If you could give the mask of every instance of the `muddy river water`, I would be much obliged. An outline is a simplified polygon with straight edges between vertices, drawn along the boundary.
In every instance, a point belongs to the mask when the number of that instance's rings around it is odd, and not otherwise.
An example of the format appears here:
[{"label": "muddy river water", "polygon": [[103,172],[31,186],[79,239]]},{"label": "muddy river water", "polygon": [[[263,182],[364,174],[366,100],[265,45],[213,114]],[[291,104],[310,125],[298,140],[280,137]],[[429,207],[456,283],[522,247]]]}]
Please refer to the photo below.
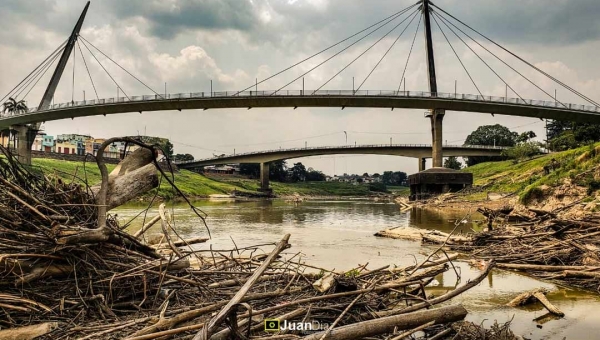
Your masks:
[{"label": "muddy river water", "polygon": [[[431,249],[417,242],[374,237],[373,233],[386,228],[402,226],[449,231],[453,229],[456,220],[462,220],[467,211],[452,211],[410,210],[402,213],[396,204],[359,200],[331,201],[307,201],[295,204],[279,200],[241,201],[207,201],[194,202],[196,206],[208,214],[207,222],[213,237],[208,243],[196,245],[197,249],[232,249],[234,240],[238,247],[278,242],[284,234],[290,233],[292,248],[287,250],[288,257],[300,252],[307,263],[335,270],[351,269],[360,264],[369,264],[368,268],[373,269],[389,264],[403,266],[422,260]],[[530,339],[600,339],[600,295],[590,292],[561,287],[508,271],[495,270],[481,284],[451,301],[451,303],[462,303],[469,311],[467,319],[479,323],[484,322],[487,326],[497,320],[500,324],[512,320],[511,327],[515,333]],[[548,317],[544,308],[539,305],[519,309],[503,306],[519,293],[544,286],[551,291],[548,295],[549,300],[567,315],[561,319]],[[205,227],[185,205],[176,204],[169,207],[174,209],[176,230],[184,237],[207,236]],[[430,293],[438,295],[454,288],[457,284],[455,273],[451,270],[437,278],[439,285],[430,288]],[[129,205],[114,211],[122,222],[128,221],[138,213],[143,206]],[[463,283],[478,275],[478,271],[465,263],[458,262]],[[459,226],[464,232],[479,228],[477,221],[482,216],[474,215]],[[132,229],[139,228],[142,219],[138,218],[132,223]]]}]

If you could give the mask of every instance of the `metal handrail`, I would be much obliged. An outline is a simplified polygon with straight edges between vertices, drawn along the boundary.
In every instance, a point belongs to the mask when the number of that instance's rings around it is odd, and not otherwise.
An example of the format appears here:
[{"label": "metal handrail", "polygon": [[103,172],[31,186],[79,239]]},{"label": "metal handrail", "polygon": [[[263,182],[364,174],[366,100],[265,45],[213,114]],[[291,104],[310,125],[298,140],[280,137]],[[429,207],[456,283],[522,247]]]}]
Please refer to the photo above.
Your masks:
[{"label": "metal handrail", "polygon": [[[286,97],[311,96],[315,97],[332,96],[387,97],[434,98],[467,101],[478,101],[542,107],[564,108],[570,110],[600,113],[600,107],[595,106],[547,101],[516,98],[509,98],[494,96],[487,96],[468,94],[414,91],[372,90],[361,90],[357,91],[347,90],[322,90],[314,91],[292,90],[282,90],[280,91],[242,91],[192,92],[160,95],[156,94],[126,97],[115,97],[103,99],[96,99],[55,104],[51,105],[49,109],[40,111],[43,112],[73,107],[78,107],[119,103],[149,101],[161,101],[168,100],[173,101],[189,99],[207,98],[273,97],[271,96]],[[26,112],[14,115],[18,116],[38,112],[37,108],[31,108]],[[9,116],[0,117],[1,120]]]},{"label": "metal handrail", "polygon": [[[301,147],[297,148],[281,149],[277,149],[246,152],[214,157],[189,161],[173,162],[176,164],[185,164],[208,161],[237,157],[241,157],[260,154],[267,154],[271,153],[300,151],[317,150],[344,149],[375,148],[416,148],[418,147],[431,148],[432,144],[369,144],[367,145],[356,145],[334,146]],[[509,148],[507,147],[499,146],[477,145],[444,145],[443,147],[447,149],[454,149],[458,148],[482,150],[482,149],[489,150],[504,150]]]}]

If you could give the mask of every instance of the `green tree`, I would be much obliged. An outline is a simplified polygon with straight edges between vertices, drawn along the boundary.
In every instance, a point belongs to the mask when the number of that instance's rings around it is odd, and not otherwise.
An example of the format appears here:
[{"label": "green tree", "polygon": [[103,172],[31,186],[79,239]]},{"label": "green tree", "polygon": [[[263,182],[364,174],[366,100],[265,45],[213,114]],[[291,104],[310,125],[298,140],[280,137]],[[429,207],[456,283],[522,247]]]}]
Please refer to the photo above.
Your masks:
[{"label": "green tree", "polygon": [[528,131],[520,134],[517,138],[517,143],[521,143],[526,142],[536,137],[537,135],[532,131]]},{"label": "green tree", "polygon": [[29,110],[24,100],[17,101],[12,97],[10,97],[7,101],[3,103],[3,111],[2,109],[3,116],[10,116],[25,113]]},{"label": "green tree", "polygon": [[[474,131],[466,138],[465,145],[502,146],[511,147],[516,145],[519,134],[511,131],[506,127],[499,124],[489,125],[481,126]],[[484,162],[492,161],[496,161],[504,159],[503,157],[491,157],[487,156],[483,157],[479,156],[477,157],[468,157],[466,160],[467,165],[470,166]]]},{"label": "green tree", "polygon": [[444,163],[444,167],[450,169],[458,170],[462,169],[462,164],[457,158],[457,157],[452,156],[445,159]]},{"label": "green tree", "polygon": [[578,147],[583,145],[600,141],[600,124],[585,123],[577,122],[549,121],[547,126],[548,136],[547,140],[549,149],[553,151],[563,151],[569,149]]},{"label": "green tree", "polygon": [[252,178],[258,178],[260,175],[260,164],[256,163],[241,163],[240,166],[240,174],[243,175],[248,176]]},{"label": "green tree", "polygon": [[194,161],[194,156],[190,154],[175,154],[173,157],[174,162],[175,161],[182,162],[190,161]]},{"label": "green tree", "polygon": [[285,181],[287,177],[287,164],[285,160],[277,160],[279,161],[274,161],[270,163],[269,164],[269,176],[271,180],[273,180],[281,182],[285,182]]},{"label": "green tree", "polygon": [[386,185],[392,185],[392,181],[393,173],[392,171],[384,171],[382,177],[382,183],[384,183]]},{"label": "green tree", "polygon": [[326,179],[326,175],[320,171],[315,170],[312,168],[308,168],[306,175],[306,181],[325,181]]},{"label": "green tree", "polygon": [[536,155],[541,154],[541,151],[539,143],[529,141],[527,142],[520,143],[515,146],[510,148],[503,151],[503,155],[512,160],[516,163],[523,160],[528,159]]},{"label": "green tree", "polygon": [[306,180],[307,171],[305,166],[300,162],[294,164],[292,168],[291,179],[293,182],[304,181]]}]

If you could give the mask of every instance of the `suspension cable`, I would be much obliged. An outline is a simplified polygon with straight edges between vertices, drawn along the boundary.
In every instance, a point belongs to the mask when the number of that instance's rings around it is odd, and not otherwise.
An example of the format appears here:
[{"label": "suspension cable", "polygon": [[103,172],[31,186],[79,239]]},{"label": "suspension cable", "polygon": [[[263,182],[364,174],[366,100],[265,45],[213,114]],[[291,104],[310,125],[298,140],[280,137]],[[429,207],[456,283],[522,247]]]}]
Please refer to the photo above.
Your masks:
[{"label": "suspension cable", "polygon": [[106,69],[102,64],[91,50],[90,50],[85,41],[85,39],[83,39],[82,42],[84,46],[93,57],[98,63],[106,73],[117,86],[124,94],[128,99],[129,101],[130,99],[129,97],[123,89],[112,76]]},{"label": "suspension cable", "polygon": [[552,95],[536,84],[531,80],[501,58],[499,57],[483,45],[476,40],[470,35],[457,26],[452,22],[446,18],[441,14],[436,12],[439,18],[443,20],[448,23],[461,32],[471,40],[481,47],[493,56],[499,61],[523,78],[538,89],[550,97],[555,99],[555,101],[562,105],[562,106],[567,107],[565,104],[557,100]]},{"label": "suspension cable", "polygon": [[27,92],[23,97],[23,99],[27,98],[27,97],[29,94],[35,87],[39,81],[43,78],[47,71],[51,68],[54,63],[58,58],[60,54],[61,53],[57,54],[56,54],[52,60],[46,67],[42,74],[38,77],[34,84],[31,86]]},{"label": "suspension cable", "polygon": [[112,59],[98,48],[82,36],[80,36],[85,42],[89,44],[95,49],[102,54],[102,55],[115,64],[124,71],[147,88],[163,99],[165,99],[163,95],[160,94],[154,90],[122,66],[118,63]]},{"label": "suspension cable", "polygon": [[[554,77],[519,56],[492,40],[486,36],[465,23],[455,17],[438,6],[430,2],[432,6],[433,6],[452,18],[490,42],[519,60],[552,80],[588,102],[596,106],[600,106],[600,104],[581,93]],[[549,96],[555,100],[551,95]]]},{"label": "suspension cable", "polygon": [[368,27],[334,44],[294,64],[278,72],[273,75],[266,78],[257,83],[253,84],[245,89],[239,91],[234,95],[239,95],[239,93],[246,91],[254,86],[259,85],[289,70],[329,50],[345,42],[366,31],[388,20],[393,20],[407,11],[421,3],[421,0],[420,0],[412,5],[387,17]]},{"label": "suspension cable", "polygon": [[[390,46],[388,49],[377,63],[355,91],[354,93],[358,92],[363,85],[369,78],[375,70],[380,64],[384,59],[399,40],[400,38],[405,32],[412,23],[416,17],[418,15],[416,15],[412,17],[412,18],[405,28],[402,31],[396,39]],[[419,22],[419,26],[422,16],[418,16],[420,17]]]},{"label": "suspension cable", "polygon": [[434,11],[432,11],[433,14],[440,19],[445,26],[472,52],[487,66],[487,68],[491,70],[500,80],[518,96],[521,100],[525,101],[525,99],[518,93],[490,66],[477,52],[473,50],[470,45],[465,42],[462,37],[461,37],[447,24],[441,18],[441,16]]},{"label": "suspension cable", "polygon": [[406,87],[405,76],[405,75],[413,49],[416,39],[420,26],[423,17],[421,16],[420,16],[416,31],[415,32],[407,58],[400,83],[397,92],[398,93],[400,92],[400,88],[402,84],[403,80],[404,82]]},{"label": "suspension cable", "polygon": [[27,91],[27,94],[22,98],[24,99],[27,95],[37,84],[57,58],[62,54],[60,53],[56,53],[51,60],[49,60],[24,84],[17,90],[18,92],[13,93],[16,98],[20,97],[23,92]]},{"label": "suspension cable", "polygon": [[479,93],[482,97],[483,100],[485,100],[484,96],[477,85],[476,84],[471,75],[462,61],[448,38],[442,28],[439,24],[435,16],[432,16],[438,27],[454,53],[457,58],[465,71],[473,84]]},{"label": "suspension cable", "polygon": [[66,44],[68,40],[66,40],[47,57],[32,71],[20,82],[1,99],[0,98],[0,102],[2,102],[8,97],[21,87],[21,85],[25,82],[41,67],[50,59],[57,53],[63,49]]},{"label": "suspension cable", "polygon": [[270,95],[274,95],[281,90],[316,69],[350,48],[377,31],[387,25],[391,22],[398,18],[400,16],[396,16],[396,17],[386,22],[367,34],[351,44],[347,46],[333,55],[309,70],[283,86],[277,90]]},{"label": "suspension cable", "polygon": [[[416,17],[411,15],[415,13],[411,13],[410,15],[395,26],[382,37],[364,51],[338,72],[323,84],[315,90],[313,91],[313,95],[319,90],[340,74],[350,66],[356,61],[359,59],[376,45],[389,35],[392,32],[402,24],[412,16],[412,20]],[[414,12],[418,14],[418,9]]]},{"label": "suspension cable", "polygon": [[77,41],[76,40],[77,44],[79,50],[87,72],[94,90],[97,100],[99,100],[99,98],[95,85],[86,61],[84,56],[78,40]]}]

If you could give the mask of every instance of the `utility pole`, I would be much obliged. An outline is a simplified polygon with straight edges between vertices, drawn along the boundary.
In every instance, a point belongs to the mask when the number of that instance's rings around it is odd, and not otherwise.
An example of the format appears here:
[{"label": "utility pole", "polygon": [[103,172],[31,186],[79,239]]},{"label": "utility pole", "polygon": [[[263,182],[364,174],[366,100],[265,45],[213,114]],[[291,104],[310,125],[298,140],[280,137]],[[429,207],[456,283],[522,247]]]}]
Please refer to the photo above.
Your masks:
[{"label": "utility pole", "polygon": [[214,81],[210,80],[210,87],[211,97],[213,97],[213,82]]},{"label": "utility pole", "polygon": [[355,77],[352,77],[352,82],[353,96],[355,93]]},{"label": "utility pole", "polygon": [[85,90],[83,90],[83,99],[85,105],[86,98],[85,94]]}]

